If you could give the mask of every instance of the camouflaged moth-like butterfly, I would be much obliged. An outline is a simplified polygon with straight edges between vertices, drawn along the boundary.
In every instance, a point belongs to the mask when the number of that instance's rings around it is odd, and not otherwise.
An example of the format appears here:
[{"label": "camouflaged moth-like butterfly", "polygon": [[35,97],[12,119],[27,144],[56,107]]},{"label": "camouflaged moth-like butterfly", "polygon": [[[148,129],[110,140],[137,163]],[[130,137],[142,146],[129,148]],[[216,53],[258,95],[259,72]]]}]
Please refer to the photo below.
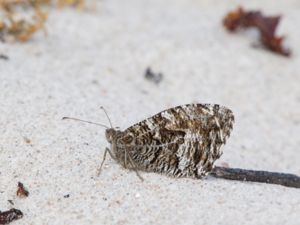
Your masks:
[{"label": "camouflaged moth-like butterfly", "polygon": [[[230,109],[218,105],[204,104],[188,104],[168,109],[138,123],[122,131],[118,129],[106,127],[106,140],[112,145],[110,149],[106,148],[100,168],[101,169],[107,153],[120,164],[125,168],[137,171],[141,171],[161,173],[174,177],[185,177],[200,178],[208,174],[213,168],[214,162],[222,155],[221,146],[226,143],[226,139],[230,136],[234,121],[234,115]],[[78,119],[67,117],[63,119]],[[103,126],[105,125],[97,124]]]}]

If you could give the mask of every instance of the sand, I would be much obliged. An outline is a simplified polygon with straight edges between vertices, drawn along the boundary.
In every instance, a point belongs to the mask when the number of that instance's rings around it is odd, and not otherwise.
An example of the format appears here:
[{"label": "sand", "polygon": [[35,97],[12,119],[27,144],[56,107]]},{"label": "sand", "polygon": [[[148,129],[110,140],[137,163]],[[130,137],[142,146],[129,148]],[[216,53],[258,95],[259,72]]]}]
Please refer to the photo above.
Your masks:
[{"label": "sand", "polygon": [[[300,27],[299,1],[292,0],[270,1],[224,1],[168,0],[162,1],[130,0],[124,1],[104,0],[97,3],[97,10],[81,12],[73,9],[53,10],[47,23],[48,38],[39,33],[28,43],[0,44],[0,53],[8,54],[10,61],[0,60],[0,211],[13,207],[6,200],[13,199],[15,208],[23,210],[24,217],[13,224],[51,225],[70,224],[225,224],[299,224],[300,204],[300,193],[297,189],[274,185],[230,181],[208,177],[202,180],[168,178],[162,175],[142,173],[145,181],[141,182],[134,172],[127,171],[108,157],[100,178],[95,175],[101,161],[105,147],[109,146],[105,138],[103,128],[87,124],[60,120],[64,116],[72,116],[97,122],[109,124],[99,106],[105,106],[114,125],[124,129],[166,108],[189,103],[217,103],[231,108],[237,118],[232,135],[223,149],[224,153],[217,165],[228,164],[233,167],[284,172],[300,174],[300,90],[299,86],[300,50]],[[293,49],[293,57],[285,58],[251,46],[255,41],[253,33],[245,32],[235,35],[227,33],[221,25],[221,19],[228,10],[234,9],[239,5],[252,9],[261,9],[268,14],[284,14],[278,32],[287,36],[286,44]],[[154,71],[163,73],[163,80],[157,85],[144,78],[144,71],[149,65]],[[30,197],[21,199],[15,196],[17,181],[23,182],[30,192]]]}]

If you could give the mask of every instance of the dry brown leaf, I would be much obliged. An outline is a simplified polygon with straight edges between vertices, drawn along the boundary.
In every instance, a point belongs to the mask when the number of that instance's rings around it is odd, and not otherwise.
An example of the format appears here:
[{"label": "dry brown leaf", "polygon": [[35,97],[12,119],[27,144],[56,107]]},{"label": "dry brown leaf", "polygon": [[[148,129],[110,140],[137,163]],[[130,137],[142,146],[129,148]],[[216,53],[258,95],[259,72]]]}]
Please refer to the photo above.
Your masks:
[{"label": "dry brown leaf", "polygon": [[278,37],[275,35],[276,29],[280,21],[281,17],[279,16],[265,16],[259,11],[245,11],[241,6],[237,10],[230,12],[225,16],[223,20],[223,24],[229,31],[233,32],[240,28],[244,28],[253,27],[257,28],[260,33],[260,39],[262,44],[268,49],[284,56],[290,56],[291,52],[290,50],[283,47],[283,43],[284,37]]}]

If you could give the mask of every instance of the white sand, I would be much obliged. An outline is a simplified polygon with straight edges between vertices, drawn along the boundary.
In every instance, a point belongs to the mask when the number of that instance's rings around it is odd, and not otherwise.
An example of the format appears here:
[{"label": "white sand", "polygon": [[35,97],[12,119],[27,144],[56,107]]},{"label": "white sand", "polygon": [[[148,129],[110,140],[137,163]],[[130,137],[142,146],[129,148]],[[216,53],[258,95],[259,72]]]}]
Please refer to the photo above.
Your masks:
[{"label": "white sand", "polygon": [[[35,35],[33,40],[25,44],[0,44],[0,52],[9,55],[10,61],[0,61],[0,211],[11,207],[6,200],[13,199],[16,207],[24,212],[24,218],[14,223],[38,225],[45,224],[202,224],[300,224],[300,190],[274,185],[228,181],[209,177],[203,180],[173,179],[157,174],[142,174],[146,181],[141,183],[134,173],[123,169],[110,158],[106,162],[104,170],[99,178],[95,176],[107,144],[103,128],[69,121],[61,121],[62,116],[73,116],[109,124],[99,106],[103,105],[108,110],[114,125],[123,129],[168,107],[194,102],[205,103],[219,103],[232,109],[236,117],[236,123],[231,137],[224,149],[224,154],[217,164],[226,162],[232,167],[286,172],[300,174],[300,156],[299,152],[300,138],[300,62],[299,58],[300,48],[300,4],[298,0],[213,1],[155,0],[151,1],[131,0],[122,1],[104,0],[98,3],[97,12],[80,12],[70,9],[53,11],[47,24],[49,35],[46,39],[42,34]],[[293,57],[289,59],[261,50],[252,48],[253,39],[246,33],[235,35],[227,33],[221,25],[221,19],[228,10],[235,9],[239,4],[249,8],[259,8],[270,14],[284,14],[278,33],[288,35],[286,42],[294,51]],[[143,74],[147,66],[164,74],[164,80],[157,86],[144,79]],[[17,181],[23,182],[30,192],[30,197],[21,200],[15,196]],[[31,139],[31,144],[25,142],[24,137]],[[70,198],[63,198],[65,194],[70,194]]]}]

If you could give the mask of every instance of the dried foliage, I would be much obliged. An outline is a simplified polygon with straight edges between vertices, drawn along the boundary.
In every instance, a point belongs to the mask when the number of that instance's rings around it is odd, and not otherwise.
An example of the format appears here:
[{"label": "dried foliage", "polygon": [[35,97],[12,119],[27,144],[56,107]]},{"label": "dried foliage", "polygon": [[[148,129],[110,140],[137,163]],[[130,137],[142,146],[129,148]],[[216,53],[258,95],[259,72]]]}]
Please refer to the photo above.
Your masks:
[{"label": "dried foliage", "polygon": [[23,183],[19,182],[18,181],[18,186],[16,194],[18,195],[16,196],[23,197],[28,197],[29,195],[29,191],[24,187]]},{"label": "dried foliage", "polygon": [[3,5],[10,6],[23,5],[31,5],[35,7],[47,6],[62,7],[68,6],[72,6],[80,8],[84,8],[85,6],[85,0],[0,0],[0,4]]},{"label": "dried foliage", "polygon": [[[48,12],[46,12],[49,7],[56,7],[61,8],[67,6],[72,6],[81,9],[85,8],[85,0],[0,0],[0,40],[4,41],[11,40],[25,42],[32,38],[33,34],[40,30],[44,30],[45,36],[47,33],[45,27],[45,23],[48,17]],[[31,17],[27,16],[31,14]]]},{"label": "dried foliage", "polygon": [[31,39],[32,35],[38,31],[42,29],[46,35],[46,30],[44,29],[44,25],[47,19],[48,15],[46,12],[42,11],[40,7],[33,1],[25,1],[17,0],[11,1],[5,0],[1,2],[0,7],[2,19],[1,17],[0,22],[0,37],[2,41],[12,40],[16,41],[25,42]]},{"label": "dried foliage", "polygon": [[83,9],[85,6],[85,0],[57,0],[57,5],[58,7],[73,6],[78,8],[79,9]]},{"label": "dried foliage", "polygon": [[291,53],[290,50],[283,47],[283,43],[284,37],[282,36],[279,37],[275,35],[277,27],[280,21],[281,16],[265,16],[259,11],[246,11],[242,8],[240,6],[237,10],[230,12],[224,17],[223,22],[224,26],[230,31],[233,32],[240,28],[247,28],[252,27],[257,28],[260,33],[260,40],[264,47],[272,51],[285,56],[290,56]]},{"label": "dried foliage", "polygon": [[0,210],[0,223],[1,225],[4,224],[8,224],[23,217],[23,213],[20,210],[12,208],[13,209],[11,209],[7,211],[1,212]]}]

